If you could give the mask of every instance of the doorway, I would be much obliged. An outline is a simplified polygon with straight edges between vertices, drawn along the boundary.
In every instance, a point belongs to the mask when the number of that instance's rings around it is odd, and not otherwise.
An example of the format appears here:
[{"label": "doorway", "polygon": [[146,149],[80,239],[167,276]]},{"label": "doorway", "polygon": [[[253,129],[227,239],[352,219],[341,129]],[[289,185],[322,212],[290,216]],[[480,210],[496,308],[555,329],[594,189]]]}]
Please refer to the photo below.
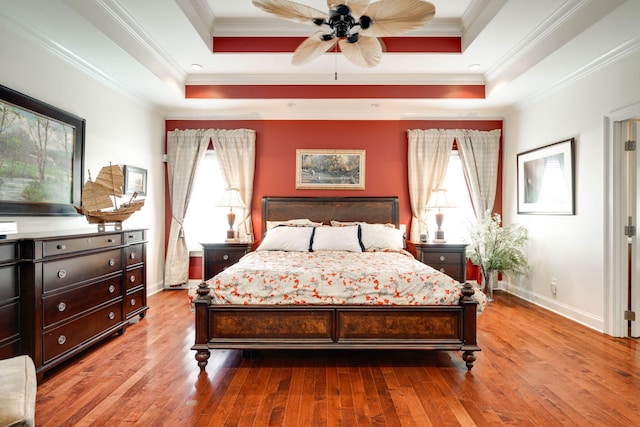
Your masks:
[{"label": "doorway", "polygon": [[[640,222],[637,218],[640,214],[640,167],[639,144],[633,149],[625,148],[625,141],[637,141],[640,118],[640,103],[612,113],[605,119],[606,130],[605,153],[606,157],[605,228],[605,269],[604,300],[604,332],[615,337],[640,337],[640,235]],[[635,227],[635,234],[628,232],[631,227]],[[633,312],[637,320],[631,321]]]}]

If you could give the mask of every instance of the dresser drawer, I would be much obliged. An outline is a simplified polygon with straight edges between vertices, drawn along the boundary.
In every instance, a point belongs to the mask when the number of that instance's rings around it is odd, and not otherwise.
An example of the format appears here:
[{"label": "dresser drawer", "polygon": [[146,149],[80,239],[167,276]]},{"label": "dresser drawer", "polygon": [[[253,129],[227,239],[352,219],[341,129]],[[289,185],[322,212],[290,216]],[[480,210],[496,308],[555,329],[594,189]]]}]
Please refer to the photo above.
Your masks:
[{"label": "dresser drawer", "polygon": [[19,283],[17,279],[18,266],[14,265],[10,265],[8,266],[0,267],[0,304],[2,304],[2,301],[8,300],[19,297]]},{"label": "dresser drawer", "polygon": [[126,260],[126,266],[133,265],[140,263],[144,261],[144,254],[143,250],[144,248],[144,244],[134,244],[136,245],[129,246],[125,248]]},{"label": "dresser drawer", "polygon": [[144,289],[140,290],[132,293],[125,296],[124,300],[124,304],[125,318],[129,317],[139,310],[144,306]]},{"label": "dresser drawer", "polygon": [[4,244],[0,244],[0,263],[14,261],[17,257],[17,248],[16,243],[6,243]]},{"label": "dresser drawer", "polygon": [[43,319],[44,327],[48,327],[98,306],[112,300],[121,298],[122,294],[122,276],[118,276],[100,282],[76,288],[69,291],[53,295],[47,296],[43,298]]},{"label": "dresser drawer", "polygon": [[42,363],[46,363],[55,358],[67,352],[101,334],[119,325],[122,321],[122,314],[121,301],[102,308],[85,316],[81,317],[74,321],[45,333],[43,339],[43,358]]},{"label": "dresser drawer", "polygon": [[423,257],[422,261],[426,264],[432,266],[439,265],[437,266],[451,264],[460,265],[464,260],[464,254],[460,253],[452,252],[429,252],[427,253],[423,253]]},{"label": "dresser drawer", "polygon": [[125,288],[127,291],[143,284],[144,282],[144,274],[145,272],[143,267],[137,267],[126,272],[125,281]]},{"label": "dresser drawer", "polygon": [[115,272],[122,271],[121,248],[109,251],[67,259],[57,261],[45,262],[43,266],[43,292],[47,292],[65,287],[72,284],[100,277]]},{"label": "dresser drawer", "polygon": [[109,247],[118,246],[122,244],[122,234],[106,234],[87,237],[76,238],[45,241],[43,244],[43,256],[46,257],[96,249],[108,248]]},{"label": "dresser drawer", "polygon": [[126,231],[125,234],[125,243],[130,243],[141,242],[145,240],[144,235],[144,230],[134,230],[132,231]]},{"label": "dresser drawer", "polygon": [[16,302],[0,307],[0,342],[7,339],[18,335],[19,333],[20,306],[18,300]]}]

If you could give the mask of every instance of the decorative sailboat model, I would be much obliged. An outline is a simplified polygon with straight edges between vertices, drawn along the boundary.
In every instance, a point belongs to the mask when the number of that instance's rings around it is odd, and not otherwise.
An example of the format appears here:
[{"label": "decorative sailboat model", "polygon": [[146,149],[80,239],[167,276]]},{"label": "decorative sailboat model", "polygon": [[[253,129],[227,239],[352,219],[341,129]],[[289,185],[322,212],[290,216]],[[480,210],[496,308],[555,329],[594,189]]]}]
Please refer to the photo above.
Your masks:
[{"label": "decorative sailboat model", "polygon": [[101,169],[95,181],[91,181],[91,176],[89,171],[89,178],[83,188],[82,195],[82,207],[74,207],[79,214],[85,215],[89,224],[98,224],[98,231],[105,231],[105,224],[114,224],[116,230],[122,230],[122,221],[126,220],[135,212],[141,209],[144,205],[144,199],[134,200],[139,193],[134,192],[129,201],[118,205],[115,197],[123,197],[123,192],[124,176],[119,165],[109,165]]}]

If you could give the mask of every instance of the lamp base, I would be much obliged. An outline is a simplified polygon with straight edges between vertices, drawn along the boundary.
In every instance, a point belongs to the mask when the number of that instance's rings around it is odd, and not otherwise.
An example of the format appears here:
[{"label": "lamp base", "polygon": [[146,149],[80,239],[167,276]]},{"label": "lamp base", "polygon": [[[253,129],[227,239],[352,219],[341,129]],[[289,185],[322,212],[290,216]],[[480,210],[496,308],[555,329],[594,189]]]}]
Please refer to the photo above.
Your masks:
[{"label": "lamp base", "polygon": [[434,239],[433,238],[432,243],[446,243],[446,240],[444,239]]}]

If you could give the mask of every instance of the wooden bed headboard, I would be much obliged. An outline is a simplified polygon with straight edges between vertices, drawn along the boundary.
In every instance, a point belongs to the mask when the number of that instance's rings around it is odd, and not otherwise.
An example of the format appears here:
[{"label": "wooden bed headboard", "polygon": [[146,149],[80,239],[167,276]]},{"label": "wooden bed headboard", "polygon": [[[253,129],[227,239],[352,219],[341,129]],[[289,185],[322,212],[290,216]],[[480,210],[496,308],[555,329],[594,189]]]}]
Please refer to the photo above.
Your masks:
[{"label": "wooden bed headboard", "polygon": [[262,200],[262,226],[261,230],[263,237],[266,230],[266,222],[305,218],[315,222],[322,222],[329,226],[331,220],[346,221],[359,221],[371,223],[391,223],[399,228],[399,202],[398,197],[274,197],[265,196]]}]

